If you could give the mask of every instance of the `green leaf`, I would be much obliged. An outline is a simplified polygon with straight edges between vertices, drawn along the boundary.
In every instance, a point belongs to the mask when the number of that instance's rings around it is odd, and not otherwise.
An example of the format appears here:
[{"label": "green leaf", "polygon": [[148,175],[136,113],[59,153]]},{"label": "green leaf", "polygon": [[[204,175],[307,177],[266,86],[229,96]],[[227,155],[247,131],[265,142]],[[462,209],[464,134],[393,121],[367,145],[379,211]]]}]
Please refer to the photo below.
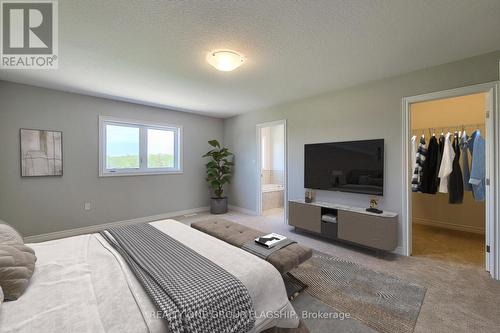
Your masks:
[{"label": "green leaf", "polygon": [[220,145],[218,141],[216,140],[212,140],[208,141],[209,145],[212,145],[210,146],[214,147],[220,148]]},{"label": "green leaf", "polygon": [[208,157],[212,156],[212,155],[215,151],[216,150],[212,150],[208,152],[201,157]]},{"label": "green leaf", "polygon": [[207,163],[206,166],[208,168],[217,168],[218,166],[218,164],[216,162],[212,161],[211,161]]}]

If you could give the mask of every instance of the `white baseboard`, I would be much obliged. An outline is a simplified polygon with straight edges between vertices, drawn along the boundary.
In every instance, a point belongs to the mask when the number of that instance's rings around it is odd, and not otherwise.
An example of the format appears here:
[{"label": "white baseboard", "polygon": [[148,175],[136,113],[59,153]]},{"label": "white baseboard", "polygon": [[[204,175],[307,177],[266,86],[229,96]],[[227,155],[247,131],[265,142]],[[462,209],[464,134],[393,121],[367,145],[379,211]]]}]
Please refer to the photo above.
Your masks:
[{"label": "white baseboard", "polygon": [[209,207],[200,207],[197,208],[179,211],[175,211],[162,214],[132,219],[101,224],[66,230],[38,235],[29,236],[24,238],[24,243],[34,243],[68,237],[91,233],[95,233],[101,231],[110,227],[134,224],[146,223],[159,220],[166,219],[178,216],[202,212],[209,210]]},{"label": "white baseboard", "polygon": [[249,210],[241,207],[232,205],[228,205],[228,208],[231,210],[245,214],[250,215],[258,215],[256,211]]},{"label": "white baseboard", "polygon": [[472,226],[461,225],[437,220],[426,219],[420,218],[413,218],[412,220],[414,224],[415,223],[423,225],[432,226],[448,229],[469,232],[479,234],[484,234],[485,232],[484,228],[483,228]]},{"label": "white baseboard", "polygon": [[397,248],[390,252],[400,255],[404,255],[403,248],[402,246],[398,246]]}]

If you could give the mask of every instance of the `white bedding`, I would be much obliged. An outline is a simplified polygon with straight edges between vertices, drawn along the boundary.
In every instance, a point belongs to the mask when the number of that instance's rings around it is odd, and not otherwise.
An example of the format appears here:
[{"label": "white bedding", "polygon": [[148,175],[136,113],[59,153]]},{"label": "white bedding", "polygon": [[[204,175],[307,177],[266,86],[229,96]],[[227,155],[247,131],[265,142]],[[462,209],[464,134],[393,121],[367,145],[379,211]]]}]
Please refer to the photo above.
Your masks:
[{"label": "white bedding", "polygon": [[[34,249],[38,259],[33,277],[27,290],[17,301],[4,303],[0,311],[0,332],[49,332],[53,333],[72,332],[167,332],[166,322],[162,319],[155,318],[156,308],[119,254],[98,234],[90,234],[28,245]],[[256,324],[252,332],[258,332],[273,326],[293,328],[298,326],[298,320],[292,307],[287,298],[282,279],[278,271],[267,262],[244,251],[173,220],[162,220],[151,224],[217,264],[242,281],[250,293],[257,316]]]}]

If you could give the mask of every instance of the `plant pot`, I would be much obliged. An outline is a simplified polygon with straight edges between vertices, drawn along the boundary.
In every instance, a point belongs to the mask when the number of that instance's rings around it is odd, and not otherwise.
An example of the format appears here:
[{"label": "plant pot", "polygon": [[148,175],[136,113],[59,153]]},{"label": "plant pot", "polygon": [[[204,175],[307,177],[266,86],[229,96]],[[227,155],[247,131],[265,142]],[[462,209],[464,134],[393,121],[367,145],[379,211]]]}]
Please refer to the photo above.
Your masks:
[{"label": "plant pot", "polygon": [[228,208],[227,197],[222,197],[224,198],[211,198],[210,210],[211,214],[223,214],[227,213]]}]

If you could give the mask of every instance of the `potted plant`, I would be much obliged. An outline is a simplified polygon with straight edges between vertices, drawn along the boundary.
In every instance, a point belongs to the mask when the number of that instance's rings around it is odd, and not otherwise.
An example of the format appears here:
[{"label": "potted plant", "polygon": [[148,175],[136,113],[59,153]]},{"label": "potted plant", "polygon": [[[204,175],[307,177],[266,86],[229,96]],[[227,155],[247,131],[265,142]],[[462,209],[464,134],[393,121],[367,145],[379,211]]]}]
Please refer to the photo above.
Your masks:
[{"label": "potted plant", "polygon": [[233,160],[234,154],[230,152],[227,148],[221,146],[217,139],[208,141],[209,145],[214,148],[202,156],[210,159],[206,165],[206,169],[207,175],[206,179],[210,186],[214,195],[211,199],[210,212],[213,214],[223,214],[227,212],[227,197],[223,196],[223,187],[226,183],[230,183],[230,179],[232,174],[233,166],[234,165]]}]

